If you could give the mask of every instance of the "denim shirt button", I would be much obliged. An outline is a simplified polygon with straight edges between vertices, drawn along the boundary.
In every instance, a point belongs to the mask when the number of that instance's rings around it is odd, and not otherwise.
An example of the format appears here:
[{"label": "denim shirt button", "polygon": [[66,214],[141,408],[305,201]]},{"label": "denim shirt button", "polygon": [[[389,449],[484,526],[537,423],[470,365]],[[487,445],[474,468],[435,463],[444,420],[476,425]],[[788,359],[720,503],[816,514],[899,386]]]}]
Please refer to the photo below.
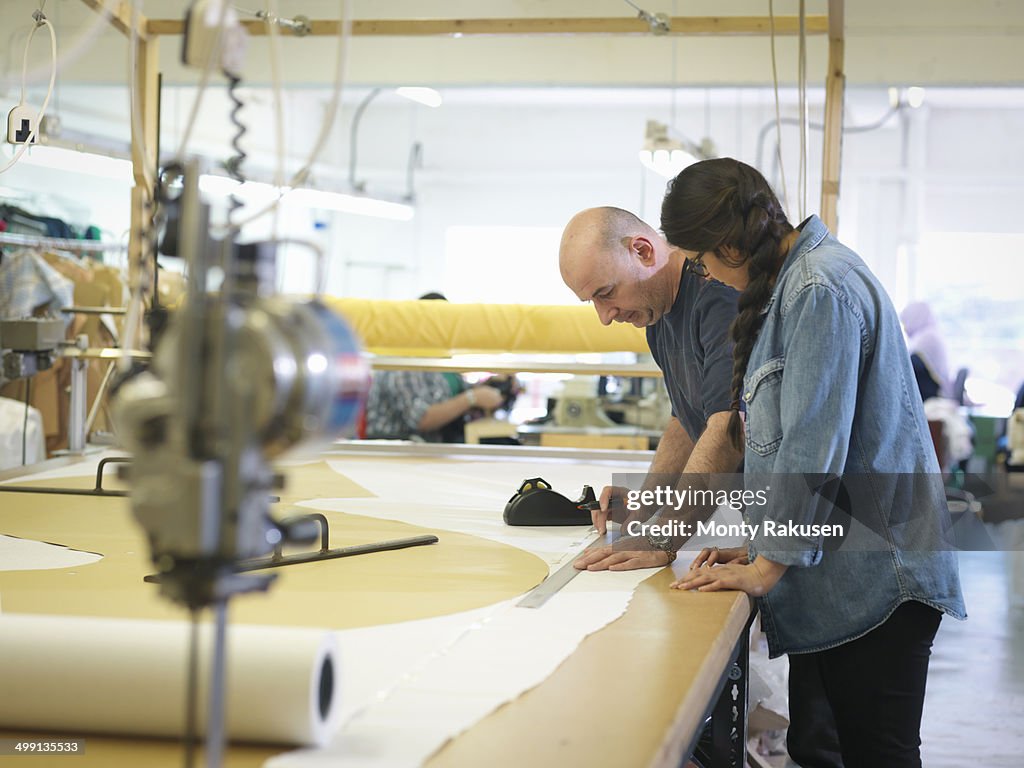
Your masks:
[{"label": "denim shirt button", "polygon": [[748,391],[743,397],[743,398],[746,402],[750,402],[752,396],[751,392]]}]

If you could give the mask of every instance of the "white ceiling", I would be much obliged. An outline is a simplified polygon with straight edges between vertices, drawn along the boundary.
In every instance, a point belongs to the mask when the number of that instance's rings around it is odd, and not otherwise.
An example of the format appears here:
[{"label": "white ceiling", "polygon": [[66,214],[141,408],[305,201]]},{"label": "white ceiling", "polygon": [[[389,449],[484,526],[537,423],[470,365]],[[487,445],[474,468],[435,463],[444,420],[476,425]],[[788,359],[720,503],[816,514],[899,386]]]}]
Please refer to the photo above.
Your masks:
[{"label": "white ceiling", "polygon": [[[354,38],[349,48],[348,82],[366,84],[418,83],[449,86],[536,85],[636,86],[677,85],[764,85],[771,81],[770,46],[766,37],[732,38],[568,35],[522,37]],[[992,85],[1024,85],[1024,3],[1016,0],[846,0],[846,70],[849,84]],[[353,0],[354,18],[624,17],[636,15],[624,0]],[[96,15],[79,0],[47,0],[46,11],[57,27],[61,53],[61,78],[66,82],[125,83],[127,78],[126,46],[121,35],[95,23]],[[289,84],[321,85],[330,81],[338,42],[326,37],[284,40],[284,77]],[[6,37],[0,64],[8,81],[19,72],[22,43],[39,0],[2,0],[0,14],[0,39]],[[681,15],[764,15],[768,0],[641,0],[637,4],[653,12]],[[338,0],[279,0],[281,14],[337,19],[343,3]],[[161,39],[161,67],[168,83],[190,82],[196,77],[178,64],[180,37]],[[250,41],[246,78],[251,84],[269,81],[265,38]],[[808,40],[808,72],[813,83],[822,81],[826,64],[826,43],[821,36]],[[792,83],[796,76],[796,42],[786,37],[777,44],[780,80]],[[180,18],[187,3],[180,0],[143,0],[141,9],[149,18]],[[48,52],[42,40],[33,45],[32,71],[42,75]],[[798,10],[797,0],[775,0],[776,13],[789,16]],[[825,13],[826,0],[809,0],[808,13]],[[241,8],[264,8],[268,0],[239,0]]]}]

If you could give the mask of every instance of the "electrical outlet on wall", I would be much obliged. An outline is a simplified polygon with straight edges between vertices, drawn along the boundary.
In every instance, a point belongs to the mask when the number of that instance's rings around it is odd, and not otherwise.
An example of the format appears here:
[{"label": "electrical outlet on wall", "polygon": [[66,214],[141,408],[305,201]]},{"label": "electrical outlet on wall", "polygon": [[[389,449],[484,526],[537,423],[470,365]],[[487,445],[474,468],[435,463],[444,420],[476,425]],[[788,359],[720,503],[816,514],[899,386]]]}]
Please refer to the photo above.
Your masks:
[{"label": "electrical outlet on wall", "polygon": [[13,108],[8,116],[8,122],[7,141],[12,144],[26,144],[32,137],[32,143],[35,143],[38,137],[38,112],[29,105],[22,104]]}]

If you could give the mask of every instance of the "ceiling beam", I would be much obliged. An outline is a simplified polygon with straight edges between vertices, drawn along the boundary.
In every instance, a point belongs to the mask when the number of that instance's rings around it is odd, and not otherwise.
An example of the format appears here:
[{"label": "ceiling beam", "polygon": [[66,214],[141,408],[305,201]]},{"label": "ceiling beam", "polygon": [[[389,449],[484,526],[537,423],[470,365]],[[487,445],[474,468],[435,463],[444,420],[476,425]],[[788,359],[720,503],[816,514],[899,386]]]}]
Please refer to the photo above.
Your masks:
[{"label": "ceiling beam", "polygon": [[[132,3],[127,0],[80,0],[90,9],[105,16],[113,27],[126,36],[131,36],[133,16]],[[149,40],[148,21],[145,16],[137,12],[134,16],[136,33],[141,40],[145,41]]]},{"label": "ceiling beam", "polygon": [[[649,23],[637,18],[611,17],[607,18],[530,18],[353,20],[351,32],[352,36],[406,36],[505,35],[615,34],[653,35]],[[669,19],[672,35],[770,35],[770,18],[758,16],[709,16],[705,17],[673,17]],[[153,19],[148,21],[147,30],[152,35],[181,35],[184,30],[184,21],[177,19]],[[339,34],[340,21],[336,20],[314,20],[309,22],[311,36],[335,36]],[[774,19],[776,35],[791,36],[799,33],[799,18],[795,16],[779,16]],[[806,34],[823,35],[829,32],[828,15],[815,15],[806,17]],[[267,35],[267,25],[262,19],[241,21],[249,35]],[[283,26],[280,34],[295,36],[293,31]],[[88,4],[102,4],[102,0],[82,0]]]}]

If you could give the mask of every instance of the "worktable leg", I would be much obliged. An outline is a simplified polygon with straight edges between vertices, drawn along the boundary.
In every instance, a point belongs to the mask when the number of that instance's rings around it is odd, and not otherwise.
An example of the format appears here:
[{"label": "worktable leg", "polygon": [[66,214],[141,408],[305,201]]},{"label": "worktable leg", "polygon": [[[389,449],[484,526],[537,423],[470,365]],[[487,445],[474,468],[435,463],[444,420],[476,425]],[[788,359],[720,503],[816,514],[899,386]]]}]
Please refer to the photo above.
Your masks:
[{"label": "worktable leg", "polygon": [[743,768],[746,763],[749,645],[749,624],[738,640],[732,659],[725,672],[721,692],[710,713],[710,719],[691,759],[704,768]]}]

